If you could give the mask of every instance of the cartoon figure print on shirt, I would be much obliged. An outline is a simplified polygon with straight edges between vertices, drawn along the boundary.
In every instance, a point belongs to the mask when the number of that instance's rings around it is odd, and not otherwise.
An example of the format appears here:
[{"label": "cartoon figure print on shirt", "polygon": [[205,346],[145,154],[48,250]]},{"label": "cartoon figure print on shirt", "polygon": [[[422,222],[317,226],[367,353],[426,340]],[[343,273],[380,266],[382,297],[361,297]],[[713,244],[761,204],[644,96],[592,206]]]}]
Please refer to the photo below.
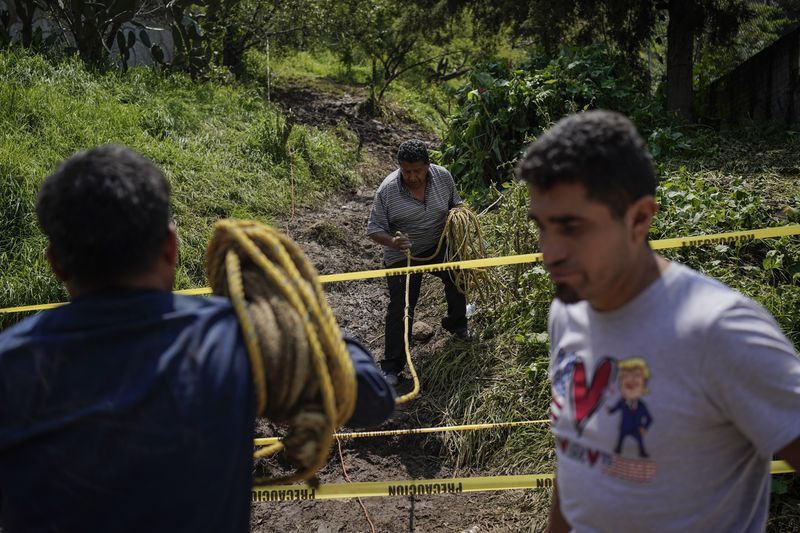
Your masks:
[{"label": "cartoon figure print on shirt", "polygon": [[649,457],[644,448],[643,437],[652,422],[652,418],[640,396],[647,395],[647,383],[649,379],[649,370],[645,361],[640,358],[629,358],[618,362],[620,399],[614,407],[608,410],[610,414],[620,411],[622,416],[617,444],[614,452],[620,455],[625,437],[630,436],[634,438],[638,444],[639,456],[643,458]]},{"label": "cartoon figure print on shirt", "polygon": [[[619,360],[612,357],[599,358],[593,372],[577,353],[569,353],[562,349],[556,356],[552,378],[553,397],[550,412],[551,422],[555,425],[572,427],[578,436],[573,440],[564,436],[558,436],[558,445],[563,455],[593,467],[601,467],[606,474],[630,481],[646,483],[655,475],[656,463],[650,459],[645,446],[646,434],[654,420],[642,398],[647,395],[651,374],[644,358],[632,357]],[[582,438],[591,420],[596,420],[590,436]]]}]

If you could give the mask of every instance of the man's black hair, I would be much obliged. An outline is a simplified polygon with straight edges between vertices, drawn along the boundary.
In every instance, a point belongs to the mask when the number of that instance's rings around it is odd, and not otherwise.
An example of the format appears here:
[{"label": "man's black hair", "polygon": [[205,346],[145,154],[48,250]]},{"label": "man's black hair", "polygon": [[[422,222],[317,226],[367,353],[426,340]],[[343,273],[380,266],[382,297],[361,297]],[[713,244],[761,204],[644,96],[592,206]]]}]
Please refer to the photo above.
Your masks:
[{"label": "man's black hair", "polygon": [[632,203],[643,196],[655,194],[657,181],[652,158],[642,138],[631,121],[620,113],[601,110],[594,110],[569,116],[561,120],[532,144],[517,167],[517,174],[520,179],[544,191],[562,183],[580,183],[586,188],[588,198],[606,205],[615,217],[621,217]]},{"label": "man's black hair", "polygon": [[427,145],[423,141],[416,139],[411,139],[403,142],[400,146],[397,153],[397,159],[398,163],[406,162],[411,163],[419,162],[428,163],[430,162]]},{"label": "man's black hair", "polygon": [[76,154],[67,160],[44,181],[38,196],[36,208],[39,223],[62,270],[71,278],[81,283],[110,284],[122,277],[145,272],[151,267],[167,237],[170,218],[169,200],[170,188],[163,174],[152,162],[129,149],[121,146],[107,145]]}]

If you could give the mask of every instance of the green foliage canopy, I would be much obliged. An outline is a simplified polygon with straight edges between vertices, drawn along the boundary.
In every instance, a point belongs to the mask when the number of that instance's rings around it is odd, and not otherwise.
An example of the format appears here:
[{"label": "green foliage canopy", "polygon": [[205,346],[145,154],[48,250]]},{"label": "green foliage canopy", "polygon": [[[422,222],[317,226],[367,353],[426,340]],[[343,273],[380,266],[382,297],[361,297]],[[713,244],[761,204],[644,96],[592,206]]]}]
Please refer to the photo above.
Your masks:
[{"label": "green foliage canopy", "polygon": [[624,60],[601,45],[587,48],[573,48],[549,61],[545,55],[536,55],[516,67],[507,63],[493,62],[471,72],[467,81],[458,92],[458,110],[450,120],[440,160],[454,175],[463,189],[484,190],[488,184],[500,184],[510,179],[517,158],[530,140],[563,116],[577,111],[598,107],[618,110],[633,116],[638,122],[649,122],[657,104],[649,98],[642,79],[625,66]]}]

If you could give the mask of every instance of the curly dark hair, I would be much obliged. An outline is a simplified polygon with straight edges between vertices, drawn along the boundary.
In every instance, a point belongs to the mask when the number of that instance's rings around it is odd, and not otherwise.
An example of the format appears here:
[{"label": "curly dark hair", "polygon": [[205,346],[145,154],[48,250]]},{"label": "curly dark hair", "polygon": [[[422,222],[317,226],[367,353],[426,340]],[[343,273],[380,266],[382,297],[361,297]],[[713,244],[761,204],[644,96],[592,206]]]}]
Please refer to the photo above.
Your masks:
[{"label": "curly dark hair", "polygon": [[411,139],[403,142],[398,149],[397,156],[398,163],[404,162],[411,163],[419,162],[428,163],[430,162],[428,150],[426,143],[418,139]]},{"label": "curly dark hair", "polygon": [[149,160],[125,147],[113,145],[106,145],[73,155],[45,180],[38,195],[36,210],[40,227],[48,238],[51,250],[66,275],[80,283],[109,284],[121,277],[145,272],[152,264],[167,238],[170,219],[170,187],[162,172]]},{"label": "curly dark hair", "polygon": [[569,116],[561,120],[548,131],[531,144],[517,167],[518,178],[542,190],[547,190],[561,183],[579,183],[585,186],[588,197],[607,206],[615,217],[621,217],[635,200],[644,196],[655,194],[657,180],[652,158],[642,138],[631,121],[620,113],[602,110],[593,110]]}]

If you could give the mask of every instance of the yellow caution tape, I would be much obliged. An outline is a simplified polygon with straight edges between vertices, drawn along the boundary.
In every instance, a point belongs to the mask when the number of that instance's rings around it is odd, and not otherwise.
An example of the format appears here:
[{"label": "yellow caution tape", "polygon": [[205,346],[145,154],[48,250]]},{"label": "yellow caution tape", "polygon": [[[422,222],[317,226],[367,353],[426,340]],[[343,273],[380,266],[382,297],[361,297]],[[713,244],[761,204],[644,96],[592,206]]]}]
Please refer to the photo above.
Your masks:
[{"label": "yellow caution tape", "polygon": [[540,475],[520,475],[408,480],[320,484],[316,489],[306,485],[254,486],[251,493],[251,502],[281,502],[285,501],[341,499],[360,497],[376,497],[449,494],[495,490],[532,489],[551,488],[553,484],[554,474],[542,474]]},{"label": "yellow caution tape", "polygon": [[36,304],[30,305],[13,307],[5,308],[0,309],[0,313],[15,313],[37,311],[45,310],[55,308],[66,304],[68,302],[60,302],[58,303]]},{"label": "yellow caution tape", "polygon": [[674,238],[655,240],[650,242],[651,248],[655,250],[688,247],[695,247],[713,244],[736,244],[757,239],[771,238],[800,235],[800,224],[795,224],[781,227],[769,228],[746,231],[741,231],[707,235],[699,236]]},{"label": "yellow caution tape", "polygon": [[[360,497],[419,496],[487,491],[529,489],[538,490],[552,488],[554,484],[554,474],[490,476],[461,478],[450,478],[343,483],[333,483],[321,484],[315,488],[308,485],[254,486],[251,493],[251,502],[283,502],[290,501],[342,499]],[[771,474],[779,474],[795,472],[785,461],[771,461]]]},{"label": "yellow caution tape", "polygon": [[[548,418],[547,419],[537,420],[510,422],[473,424],[433,427],[401,429],[343,433],[335,433],[334,437],[341,439],[350,439],[393,436],[451,432],[490,429],[501,429],[517,427],[538,424],[545,424],[550,422]],[[263,437],[254,439],[255,445],[270,445],[280,441],[280,437]]]},{"label": "yellow caution tape", "polygon": [[771,474],[780,474],[791,473],[796,472],[786,461],[779,460],[771,462]]},{"label": "yellow caution tape", "polygon": [[[69,302],[59,302],[55,303],[37,304],[5,308],[0,308],[0,314],[9,313],[7,314],[25,312],[40,311],[59,307],[67,304]],[[203,287],[201,288],[184,289],[173,291],[177,294],[192,295],[207,295],[212,293],[211,289],[207,287]]]},{"label": "yellow caution tape", "polygon": [[[407,267],[352,272],[319,276],[319,282],[326,283],[368,279],[415,273],[465,269],[538,262],[543,259],[540,253],[518,255]],[[655,250],[688,247],[695,247],[710,244],[731,244],[740,243],[755,239],[800,235],[800,223],[781,227],[706,235],[665,239],[650,241],[651,248]],[[0,314],[36,311],[54,308],[65,303],[48,303],[5,308],[0,308]],[[195,288],[175,291],[180,294],[203,295],[212,293],[209,288]]]},{"label": "yellow caution tape", "polygon": [[[325,275],[321,275],[319,279],[324,283],[386,277],[413,273],[488,267],[538,262],[542,260],[542,253],[535,253],[509,256],[416,266]],[[665,249],[700,246],[708,244],[726,244],[739,243],[755,239],[800,235],[800,224],[780,227],[746,231],[740,231],[698,236],[665,239],[650,241],[651,249]]]}]

